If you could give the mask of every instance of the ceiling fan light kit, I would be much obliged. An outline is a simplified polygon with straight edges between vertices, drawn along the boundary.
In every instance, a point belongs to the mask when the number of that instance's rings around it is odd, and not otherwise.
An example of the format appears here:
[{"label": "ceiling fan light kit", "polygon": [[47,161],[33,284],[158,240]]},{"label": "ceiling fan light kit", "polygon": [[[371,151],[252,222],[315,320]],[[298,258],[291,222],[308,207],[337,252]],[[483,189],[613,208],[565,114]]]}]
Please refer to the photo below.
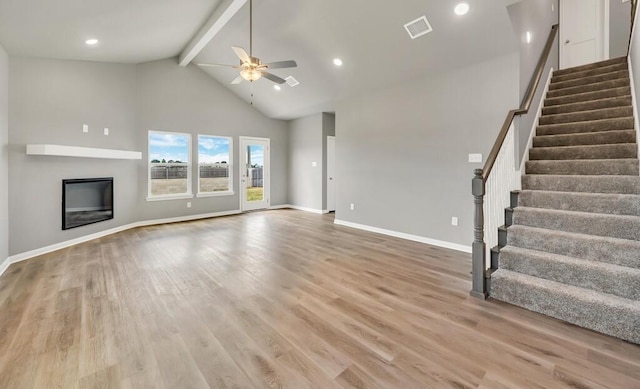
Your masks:
[{"label": "ceiling fan light kit", "polygon": [[248,54],[243,48],[235,46],[231,47],[240,60],[240,66],[231,65],[211,64],[200,63],[199,66],[220,67],[230,67],[240,69],[240,75],[231,82],[231,84],[237,84],[244,80],[252,82],[258,80],[263,77],[277,84],[285,84],[286,80],[268,72],[267,69],[271,69],[290,68],[297,67],[297,63],[293,60],[281,61],[265,64],[264,65],[258,57],[254,57],[252,52],[253,42],[252,36],[253,28],[253,0],[250,0],[250,50]]}]

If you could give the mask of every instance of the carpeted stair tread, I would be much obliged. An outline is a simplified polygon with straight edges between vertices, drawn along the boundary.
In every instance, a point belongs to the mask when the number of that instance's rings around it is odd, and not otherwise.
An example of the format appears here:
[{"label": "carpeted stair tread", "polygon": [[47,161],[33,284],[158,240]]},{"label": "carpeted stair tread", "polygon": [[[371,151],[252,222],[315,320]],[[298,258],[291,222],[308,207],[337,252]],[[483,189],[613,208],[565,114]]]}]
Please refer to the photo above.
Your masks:
[{"label": "carpeted stair tread", "polygon": [[562,96],[553,98],[547,97],[544,101],[544,106],[549,107],[557,105],[563,105],[581,102],[586,102],[631,95],[630,85],[621,87],[606,89],[567,96]]},{"label": "carpeted stair tread", "polygon": [[562,88],[564,89],[551,90],[547,92],[547,97],[551,98],[563,96],[567,96],[589,92],[599,91],[601,90],[622,87],[629,85],[629,78],[622,78],[610,80],[589,84],[572,87]]},{"label": "carpeted stair tread", "polygon": [[597,132],[568,134],[537,136],[533,137],[533,147],[575,146],[582,145],[620,144],[621,143],[636,143],[636,131],[632,129],[628,130],[616,130]]},{"label": "carpeted stair tread", "polygon": [[625,78],[629,78],[629,72],[627,68],[622,70],[618,70],[611,72],[603,72],[598,74],[586,76],[581,78],[561,81],[552,81],[549,86],[549,90],[555,90],[591,84],[597,83],[605,81],[610,80]]},{"label": "carpeted stair tread", "polygon": [[590,329],[636,343],[640,343],[640,305],[637,301],[570,285],[564,284],[503,269],[499,270],[492,274],[491,289],[491,297],[506,302]]},{"label": "carpeted stair tread", "polygon": [[551,124],[570,123],[606,119],[616,118],[633,117],[633,108],[629,105],[624,107],[617,107],[598,109],[589,111],[565,113],[552,115],[544,115],[540,117],[539,122],[540,125]]},{"label": "carpeted stair tread", "polygon": [[640,216],[640,195],[634,194],[613,194],[591,193],[559,192],[535,190],[523,190],[519,192],[517,200],[519,206],[534,208],[539,208],[607,214]]},{"label": "carpeted stair tread", "polygon": [[526,173],[531,174],[573,175],[640,175],[640,169],[638,159],[600,159],[582,160],[534,160],[526,162]]},{"label": "carpeted stair tread", "polygon": [[582,176],[578,175],[540,175],[528,174],[522,177],[522,189],[571,192],[606,193],[631,194],[640,194],[640,177],[636,176],[600,176],[586,175]]},{"label": "carpeted stair tread", "polygon": [[630,95],[587,101],[550,106],[542,108],[542,115],[551,115],[589,111],[607,108],[631,106],[632,100]]},{"label": "carpeted stair tread", "polygon": [[561,69],[554,71],[554,76],[560,76],[568,74],[572,74],[596,69],[602,69],[612,65],[621,64],[626,64],[627,60],[626,56],[616,58],[602,61],[600,61],[595,63],[583,65],[571,68]]},{"label": "carpeted stair tread", "polygon": [[638,146],[634,143],[626,143],[624,144],[592,145],[568,146],[546,147],[535,147],[530,150],[529,154],[530,160],[570,160],[593,159],[620,159],[637,158],[638,154]]},{"label": "carpeted stair tread", "polygon": [[622,215],[601,214],[586,212],[524,207],[518,206],[513,211],[513,224],[562,231],[632,240],[640,241],[640,217],[636,216]]},{"label": "carpeted stair tread", "polygon": [[625,61],[624,63],[619,63],[606,66],[594,69],[579,71],[562,75],[557,75],[558,72],[554,72],[551,82],[560,82],[569,80],[582,78],[605,73],[609,73],[620,70],[628,70],[628,65]]},{"label": "carpeted stair tread", "polygon": [[582,259],[602,262],[640,269],[640,242],[631,240],[574,233],[520,225],[514,225],[507,228],[507,247],[513,246],[563,255]]},{"label": "carpeted stair tread", "polygon": [[613,295],[632,300],[640,300],[640,275],[640,269],[621,266],[608,263],[581,259],[517,247],[505,247],[500,250],[499,256],[500,268],[569,285],[575,286]]},{"label": "carpeted stair tread", "polygon": [[598,132],[614,130],[626,130],[634,128],[634,120],[632,116],[631,117],[617,118],[588,121],[584,121],[572,123],[550,124],[537,126],[536,135],[540,136],[549,135],[570,134],[577,133]]}]

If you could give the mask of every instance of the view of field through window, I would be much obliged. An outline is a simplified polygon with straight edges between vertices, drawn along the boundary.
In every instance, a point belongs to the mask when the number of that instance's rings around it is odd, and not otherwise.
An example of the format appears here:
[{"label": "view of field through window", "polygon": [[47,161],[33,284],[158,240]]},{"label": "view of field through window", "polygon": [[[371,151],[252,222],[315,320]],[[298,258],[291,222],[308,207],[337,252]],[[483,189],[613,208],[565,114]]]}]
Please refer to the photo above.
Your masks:
[{"label": "view of field through window", "polygon": [[232,192],[232,163],[231,146],[232,142],[231,138],[226,137],[203,135],[198,135],[198,170],[199,178],[198,183],[199,187],[198,193],[205,193],[228,192]]},{"label": "view of field through window", "polygon": [[149,156],[150,160],[149,171],[149,194],[152,196],[159,196],[189,194],[190,190],[189,180],[190,178],[190,146],[191,136],[188,134],[157,132],[150,131],[149,134]]}]

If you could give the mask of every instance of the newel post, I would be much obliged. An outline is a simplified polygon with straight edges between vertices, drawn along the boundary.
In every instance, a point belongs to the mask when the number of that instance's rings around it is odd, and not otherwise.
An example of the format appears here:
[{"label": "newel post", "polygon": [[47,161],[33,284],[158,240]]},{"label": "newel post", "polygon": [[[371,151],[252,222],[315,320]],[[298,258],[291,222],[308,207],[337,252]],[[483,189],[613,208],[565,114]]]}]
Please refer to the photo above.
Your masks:
[{"label": "newel post", "polygon": [[474,177],[472,181],[472,193],[474,197],[475,210],[474,221],[474,240],[472,246],[472,287],[471,296],[485,300],[488,294],[485,276],[486,262],[486,246],[484,240],[484,215],[483,208],[485,189],[485,183],[482,169],[474,169]]}]

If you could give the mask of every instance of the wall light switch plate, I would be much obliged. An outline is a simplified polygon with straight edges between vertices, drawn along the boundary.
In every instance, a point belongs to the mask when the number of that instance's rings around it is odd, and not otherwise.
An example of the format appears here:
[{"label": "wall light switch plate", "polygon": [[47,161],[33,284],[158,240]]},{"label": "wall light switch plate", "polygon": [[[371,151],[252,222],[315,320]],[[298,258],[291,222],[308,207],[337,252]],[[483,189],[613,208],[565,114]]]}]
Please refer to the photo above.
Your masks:
[{"label": "wall light switch plate", "polygon": [[452,217],[451,222],[452,226],[458,226],[458,217]]},{"label": "wall light switch plate", "polygon": [[468,162],[471,163],[482,163],[482,154],[470,153],[468,156]]},{"label": "wall light switch plate", "polygon": [[104,135],[107,136],[109,135],[109,128],[104,128]]},{"label": "wall light switch plate", "polygon": [[88,125],[84,124],[83,125],[83,133],[88,133],[89,131]]},{"label": "wall light switch plate", "polygon": [[355,208],[355,207],[354,203],[351,203],[350,206],[350,210],[354,210]]},{"label": "wall light switch plate", "polygon": [[317,167],[317,162],[313,162],[311,163],[312,167]]}]

